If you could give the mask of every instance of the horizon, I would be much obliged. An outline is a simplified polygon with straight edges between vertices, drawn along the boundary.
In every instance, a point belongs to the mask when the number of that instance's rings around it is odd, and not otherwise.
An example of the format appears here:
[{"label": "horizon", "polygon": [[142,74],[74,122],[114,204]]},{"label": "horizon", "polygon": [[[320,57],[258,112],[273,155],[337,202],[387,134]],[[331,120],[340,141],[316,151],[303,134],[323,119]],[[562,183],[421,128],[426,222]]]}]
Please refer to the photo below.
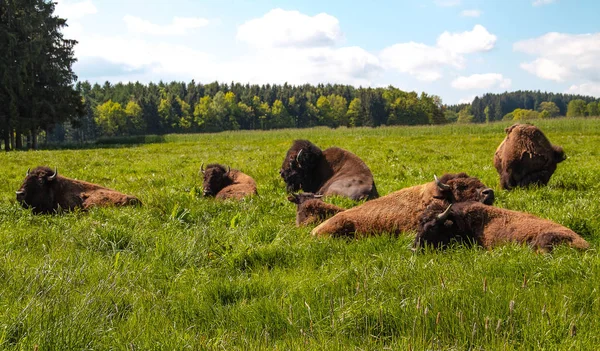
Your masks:
[{"label": "horizon", "polygon": [[[444,104],[452,105],[471,102],[476,95],[517,91],[540,91],[600,97],[600,33],[593,14],[600,10],[600,4],[592,1],[516,0],[501,2],[477,0],[429,0],[422,2],[403,1],[396,3],[388,1],[366,4],[345,4],[339,1],[322,4],[317,2],[263,1],[257,4],[223,2],[193,3],[182,0],[149,6],[137,0],[130,0],[117,4],[104,0],[58,0],[55,14],[67,20],[68,27],[63,28],[65,38],[78,40],[74,53],[78,60],[73,67],[79,81],[121,83],[195,82],[206,84],[216,81],[224,83],[297,85],[338,84],[377,88],[391,85],[405,91],[415,91],[440,96]],[[527,23],[516,30],[513,23]],[[578,21],[564,21],[576,15]]]}]

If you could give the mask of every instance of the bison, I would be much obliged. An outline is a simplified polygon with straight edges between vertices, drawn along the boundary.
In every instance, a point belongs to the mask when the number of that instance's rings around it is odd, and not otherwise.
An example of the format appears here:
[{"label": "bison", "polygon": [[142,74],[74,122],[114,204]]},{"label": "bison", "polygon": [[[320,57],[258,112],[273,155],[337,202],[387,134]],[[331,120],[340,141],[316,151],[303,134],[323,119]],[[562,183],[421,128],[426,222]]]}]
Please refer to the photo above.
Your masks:
[{"label": "bison", "polygon": [[53,170],[48,167],[39,166],[32,171],[28,169],[26,177],[16,195],[17,200],[24,208],[32,208],[32,211],[37,214],[45,214],[57,212],[61,209],[66,211],[70,211],[79,208],[86,210],[95,206],[108,206],[141,205],[141,201],[136,197],[124,194],[117,191],[94,184],[83,181],[72,179],[58,175],[57,169]]},{"label": "bison", "polygon": [[253,178],[236,169],[231,169],[219,164],[208,164],[205,170],[203,163],[201,166],[201,172],[203,175],[203,196],[213,196],[217,199],[235,199],[239,200],[245,197],[257,194],[257,185]]},{"label": "bison", "polygon": [[339,213],[318,226],[312,231],[312,235],[317,236],[327,235],[340,236],[361,233],[366,235],[384,232],[395,234],[418,230],[419,217],[431,202],[438,202],[446,204],[471,200],[479,201],[487,205],[494,204],[494,191],[483,184],[478,178],[470,177],[464,173],[457,174],[446,174],[439,179],[434,176],[434,181],[400,190]]},{"label": "bison", "polygon": [[372,173],[365,163],[357,156],[346,150],[335,147],[329,148],[323,151],[308,140],[296,140],[287,152],[281,168],[280,173],[286,184],[288,192],[293,192],[301,190],[326,196],[333,195],[343,196],[356,200],[377,198],[378,195]]},{"label": "bison", "polygon": [[560,146],[552,145],[539,128],[530,124],[515,124],[505,129],[507,134],[505,138],[496,150],[494,158],[494,165],[500,176],[501,188],[509,190],[515,187],[524,187],[531,184],[546,185],[554,172],[558,164],[566,159],[565,153]]},{"label": "bison", "polygon": [[414,248],[419,248],[425,245],[431,245],[438,248],[443,248],[453,241],[479,245],[487,249],[509,242],[525,243],[540,251],[545,252],[551,251],[555,245],[565,243],[574,248],[581,249],[587,249],[590,245],[575,232],[555,222],[537,217],[531,214],[484,205],[477,202],[467,201],[446,206],[440,203],[431,204],[421,216],[419,229],[414,244]]},{"label": "bison", "polygon": [[310,224],[319,223],[328,218],[336,214],[345,210],[345,209],[325,202],[321,200],[322,195],[317,195],[313,193],[301,193],[299,194],[291,194],[288,196],[288,200],[297,205],[296,224],[297,226],[301,226]]}]

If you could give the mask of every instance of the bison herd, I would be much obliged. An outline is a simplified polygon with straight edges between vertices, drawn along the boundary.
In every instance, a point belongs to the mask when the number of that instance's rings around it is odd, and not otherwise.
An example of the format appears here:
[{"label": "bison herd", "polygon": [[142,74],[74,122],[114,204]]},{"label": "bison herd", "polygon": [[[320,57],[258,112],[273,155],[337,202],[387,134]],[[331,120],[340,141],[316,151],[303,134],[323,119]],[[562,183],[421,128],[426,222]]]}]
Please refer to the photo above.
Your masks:
[{"label": "bison herd", "polygon": [[[454,242],[491,248],[509,242],[526,244],[540,251],[550,251],[556,244],[565,244],[578,249],[586,249],[590,245],[575,232],[557,223],[525,213],[494,207],[495,192],[476,178],[463,173],[434,176],[432,181],[396,191],[380,198],[371,171],[359,157],[349,151],[335,147],[322,150],[308,140],[295,140],[287,152],[280,171],[289,194],[288,200],[296,205],[296,226],[317,225],[310,233],[314,236],[366,236],[384,233],[409,235],[416,233],[413,249],[429,246],[443,248]],[[86,210],[94,206],[142,205],[139,199],[102,186],[61,176],[58,172],[47,167],[39,167],[28,173],[20,189],[16,192],[17,202],[37,214],[53,213],[78,209]],[[494,165],[499,174],[501,187],[508,190],[533,184],[546,185],[558,164],[566,158],[562,148],[551,144],[539,128],[529,124],[515,124],[505,130],[507,135],[494,154]],[[203,194],[218,199],[240,199],[257,194],[257,185],[253,178],[237,170],[218,164],[201,165],[203,180]],[[347,210],[322,200],[332,195],[367,201]]]}]

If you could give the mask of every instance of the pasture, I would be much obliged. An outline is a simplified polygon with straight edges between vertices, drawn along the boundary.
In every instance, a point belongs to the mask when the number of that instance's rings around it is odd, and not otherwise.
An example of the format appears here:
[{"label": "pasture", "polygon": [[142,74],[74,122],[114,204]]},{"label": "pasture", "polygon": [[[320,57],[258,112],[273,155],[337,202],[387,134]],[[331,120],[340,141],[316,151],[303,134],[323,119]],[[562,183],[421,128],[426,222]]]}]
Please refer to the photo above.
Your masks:
[{"label": "pasture", "polygon": [[[503,129],[512,122],[477,125],[290,130],[166,136],[164,142],[96,148],[4,153],[0,157],[4,181],[0,186],[0,348],[7,349],[111,349],[135,350],[156,349],[380,349],[425,350],[503,349],[594,350],[600,345],[600,253],[600,119],[562,119],[535,121],[553,143],[563,146],[568,158],[558,168],[547,187],[502,191],[492,161],[494,151],[505,135]],[[295,138],[307,138],[323,149],[336,145],[356,153],[371,167],[380,195],[433,180],[433,174],[464,171],[496,190],[496,206],[529,212],[558,222],[578,232],[591,243],[591,250],[581,253],[562,246],[550,254],[537,254],[525,246],[509,245],[490,251],[459,246],[443,252],[412,253],[410,236],[352,239],[310,238],[311,227],[295,228],[295,205],[286,200],[285,185],[277,173],[287,150]],[[93,209],[87,213],[36,216],[16,204],[14,195],[29,168],[39,165],[57,166],[59,174],[96,183],[140,197],[143,207]],[[240,202],[202,198],[200,163],[220,162],[241,170],[257,180],[259,196]],[[347,208],[353,201],[337,198],[328,201]]]}]

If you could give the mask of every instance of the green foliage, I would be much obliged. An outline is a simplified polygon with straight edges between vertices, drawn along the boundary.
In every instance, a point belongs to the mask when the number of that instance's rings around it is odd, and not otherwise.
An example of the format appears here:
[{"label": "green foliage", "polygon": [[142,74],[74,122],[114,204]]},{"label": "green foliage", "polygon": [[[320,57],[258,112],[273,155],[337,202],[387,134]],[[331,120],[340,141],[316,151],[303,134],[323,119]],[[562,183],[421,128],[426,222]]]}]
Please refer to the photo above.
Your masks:
[{"label": "green foliage", "polygon": [[360,99],[361,98],[354,98],[350,103],[347,112],[347,119],[350,127],[354,127],[362,125],[360,120],[360,116],[362,109],[362,103]]},{"label": "green foliage", "polygon": [[585,101],[581,99],[576,99],[569,102],[566,115],[568,117],[581,117],[585,116],[587,105]]},{"label": "green foliage", "polygon": [[515,121],[519,121],[532,120],[541,118],[540,113],[536,111],[532,110],[521,109],[517,109],[512,112],[514,122]]},{"label": "green foliage", "polygon": [[560,110],[557,105],[553,102],[549,102],[545,101],[547,102],[542,102],[539,106],[538,110],[542,113],[546,112],[545,117],[541,117],[544,118],[548,117],[553,118],[559,116],[560,112]]},{"label": "green foliage", "polygon": [[600,116],[600,103],[595,102],[591,102],[587,104],[586,111],[586,116]]},{"label": "green foliage", "polygon": [[467,105],[460,110],[458,114],[458,118],[457,123],[471,123],[474,119],[474,117],[472,113],[472,109],[470,105]]},{"label": "green foliage", "polygon": [[104,135],[111,136],[121,135],[125,132],[127,125],[127,112],[118,102],[114,102],[111,100],[110,100],[96,107],[94,120]]}]

